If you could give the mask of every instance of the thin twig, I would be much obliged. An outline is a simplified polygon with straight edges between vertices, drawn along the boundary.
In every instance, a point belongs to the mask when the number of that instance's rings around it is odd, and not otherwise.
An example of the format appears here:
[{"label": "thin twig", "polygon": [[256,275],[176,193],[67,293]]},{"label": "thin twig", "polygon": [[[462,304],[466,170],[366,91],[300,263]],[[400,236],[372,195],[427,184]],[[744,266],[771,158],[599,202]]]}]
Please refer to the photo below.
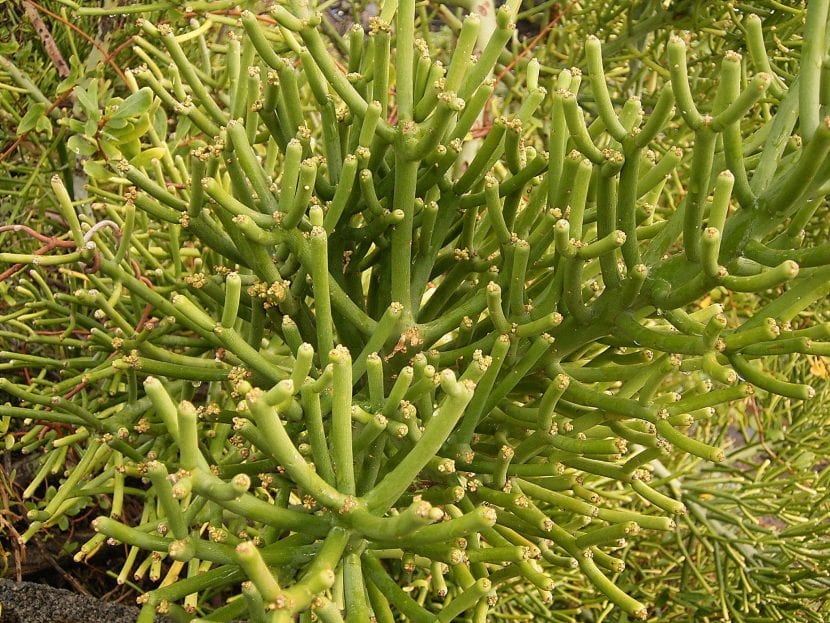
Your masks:
[{"label": "thin twig", "polygon": [[[29,136],[29,130],[20,135],[0,156],[0,164]],[[69,90],[58,97],[44,113],[47,116],[62,103],[71,97],[73,91]]]},{"label": "thin twig", "polygon": [[[0,282],[4,281],[29,265],[30,264],[18,263],[12,266],[2,273],[0,273]],[[34,255],[42,255],[54,249],[57,245],[49,243],[42,247],[41,247],[33,252]]]},{"label": "thin twig", "polygon": [[497,77],[495,81],[496,83],[500,82],[503,78],[518,62],[518,61],[534,48],[537,44],[561,19],[572,7],[576,2],[576,0],[571,0],[571,2],[551,20],[527,46],[518,54],[507,65]]},{"label": "thin twig", "polygon": [[41,41],[47,54],[50,58],[55,66],[59,76],[65,79],[70,73],[70,69],[55,42],[49,29],[41,18],[34,4],[28,0],[23,1],[25,14],[31,22]]},{"label": "thin twig", "polygon": [[[92,44],[95,47],[107,58],[107,50],[85,32],[77,26],[59,15],[49,10],[32,0],[26,0],[40,11],[50,16],[59,21],[78,33],[82,37]],[[125,74],[111,58],[106,59],[114,70],[125,84],[127,83]]]},{"label": "thin twig", "polygon": [[[12,492],[12,482],[6,477],[8,467],[4,466],[0,468],[0,477],[2,477],[2,483],[0,483],[0,499],[2,499],[2,512],[0,512],[0,525],[7,529],[14,552],[15,578],[19,582],[23,580],[22,565],[26,558],[26,546],[21,541],[21,536],[14,526],[13,522],[8,520],[10,516],[12,519],[20,517],[12,511],[9,503],[9,492]],[[10,457],[10,453],[6,453],[4,458],[8,461]]]},{"label": "thin twig", "polygon": [[45,235],[25,225],[19,224],[14,224],[12,225],[8,225],[0,226],[0,233],[8,231],[19,232],[23,232],[31,236],[44,243],[53,244],[57,247],[74,247],[75,245],[74,241],[56,239],[58,238]]}]

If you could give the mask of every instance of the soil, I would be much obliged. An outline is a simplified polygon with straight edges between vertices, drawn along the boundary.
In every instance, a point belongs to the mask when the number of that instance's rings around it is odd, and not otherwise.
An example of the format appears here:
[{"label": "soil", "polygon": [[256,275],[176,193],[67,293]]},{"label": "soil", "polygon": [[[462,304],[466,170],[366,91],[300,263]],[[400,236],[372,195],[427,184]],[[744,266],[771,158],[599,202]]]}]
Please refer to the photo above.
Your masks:
[{"label": "soil", "polygon": [[[0,579],[0,623],[135,623],[139,612],[138,608],[119,604],[102,602],[97,599],[41,584]],[[168,623],[168,619],[157,617],[156,623]]]}]

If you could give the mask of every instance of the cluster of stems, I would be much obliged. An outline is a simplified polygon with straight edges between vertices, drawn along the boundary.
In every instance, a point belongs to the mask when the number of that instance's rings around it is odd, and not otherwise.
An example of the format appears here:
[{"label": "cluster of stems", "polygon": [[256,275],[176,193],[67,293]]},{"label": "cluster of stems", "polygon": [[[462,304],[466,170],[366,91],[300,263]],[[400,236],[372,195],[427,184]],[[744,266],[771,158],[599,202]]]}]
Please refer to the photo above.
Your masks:
[{"label": "cluster of stems", "polygon": [[[647,618],[647,607],[614,582],[625,567],[624,545],[642,531],[669,531],[686,508],[666,466],[680,454],[722,462],[725,450],[704,424],[716,408],[764,391],[799,400],[813,399],[813,388],[774,376],[762,363],[782,355],[830,355],[830,326],[799,324],[798,314],[830,293],[830,245],[802,248],[803,230],[830,190],[830,118],[822,118],[828,75],[823,64],[828,0],[810,1],[799,76],[786,82],[774,74],[764,52],[760,20],[746,17],[753,62],[731,52],[723,57],[714,96],[701,103],[688,72],[686,41],[674,35],[664,58],[671,79],[653,93],[620,101],[609,91],[599,39],[585,41],[586,71],[563,69],[550,79],[533,60],[513,79],[524,82],[524,99],[503,106],[492,73],[514,31],[516,1],[499,8],[492,33],[475,13],[466,16],[443,63],[416,34],[415,0],[384,1],[368,32],[356,24],[335,48],[320,28],[321,18],[299,1],[217,22],[208,17],[179,32],[144,20],[135,46],[146,63],[126,73],[131,92],[153,105],[121,115],[122,158],[109,158],[110,179],[89,185],[96,204],[74,203],[57,176],[52,182],[68,235],[45,253],[0,253],[0,262],[29,266],[17,285],[26,302],[0,318],[3,338],[63,349],[62,361],[23,352],[0,351],[2,370],[40,370],[24,384],[0,378],[0,415],[30,424],[14,449],[52,448],[26,494],[73,459],[57,493],[30,514],[24,542],[96,496],[108,495],[110,507],[76,557],[87,557],[109,542],[130,547],[119,580],[152,578],[159,586],[143,595],[142,623],[162,611],[216,622],[242,618],[259,623],[299,621],[489,621],[513,591],[553,604],[564,573],[576,568],[583,581],[633,618]],[[759,294],[778,287],[780,294],[740,323],[703,299],[714,287]],[[671,139],[682,125],[694,134],[686,154]],[[144,502],[141,517],[123,517],[128,495]],[[202,596],[219,591],[232,598],[211,612]],[[46,275],[84,286],[52,293]],[[674,181],[682,183],[682,202],[668,206]],[[776,111],[761,124],[757,109],[770,101]]]}]

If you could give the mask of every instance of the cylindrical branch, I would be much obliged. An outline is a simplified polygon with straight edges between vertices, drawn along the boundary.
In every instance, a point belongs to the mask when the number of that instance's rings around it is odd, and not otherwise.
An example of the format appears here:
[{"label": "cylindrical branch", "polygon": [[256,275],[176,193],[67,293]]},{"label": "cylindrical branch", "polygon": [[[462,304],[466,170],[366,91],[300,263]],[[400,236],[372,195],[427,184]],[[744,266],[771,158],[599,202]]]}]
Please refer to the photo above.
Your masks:
[{"label": "cylindrical branch", "polygon": [[775,266],[786,260],[794,260],[802,269],[830,265],[830,245],[825,244],[814,247],[801,249],[776,249],[758,241],[750,240],[744,250],[745,257],[769,267]]},{"label": "cylindrical branch", "polygon": [[627,521],[591,530],[576,537],[575,544],[581,549],[591,546],[608,544],[630,536],[639,534],[640,525],[633,521]]},{"label": "cylindrical branch", "polygon": [[655,506],[672,515],[682,515],[686,513],[686,507],[681,501],[665,495],[650,486],[647,482],[647,472],[645,473],[635,473],[635,477],[631,481],[632,487],[640,496]]},{"label": "cylindrical branch", "polygon": [[253,541],[245,541],[237,546],[235,550],[237,561],[262,597],[272,607],[276,607],[278,599],[283,591]]},{"label": "cylindrical branch", "polygon": [[367,578],[379,591],[393,605],[410,620],[416,623],[434,623],[436,619],[435,615],[430,612],[409,596],[385,570],[379,559],[370,550],[361,555],[362,566]]},{"label": "cylindrical branch", "polygon": [[592,162],[600,165],[604,163],[605,159],[602,152],[594,143],[588,131],[582,110],[579,106],[574,92],[567,90],[560,90],[554,93],[554,101],[556,106],[560,100],[570,137],[576,149]]},{"label": "cylindrical branch", "polygon": [[278,411],[267,404],[261,391],[255,388],[246,397],[247,405],[259,431],[267,443],[266,451],[278,460],[295,482],[325,505],[336,510],[343,508],[348,498],[325,481],[313,471],[300,453],[280,420]]},{"label": "cylindrical branch", "polygon": [[822,66],[825,56],[822,42],[826,36],[828,13],[830,9],[830,3],[826,0],[818,0],[810,5],[807,10],[804,37],[804,47],[802,51],[799,68],[799,121],[801,128],[801,133],[806,143],[812,142],[821,122],[821,88]]},{"label": "cylindrical branch", "polygon": [[583,433],[578,433],[574,436],[556,433],[549,436],[548,441],[551,447],[561,451],[574,454],[591,455],[608,455],[613,456],[625,454],[627,451],[627,444],[625,440],[620,438],[589,438]]},{"label": "cylindrical branch", "polygon": [[233,119],[238,119],[242,117],[247,93],[242,86],[242,78],[243,74],[242,63],[242,47],[240,39],[234,31],[228,35],[228,44],[226,56],[226,78],[227,86],[230,97],[230,113]]},{"label": "cylindrical branch", "polygon": [[366,206],[364,213],[366,219],[375,218],[382,216],[385,210],[385,206],[388,202],[381,203],[376,191],[372,172],[368,169],[362,169],[358,175],[358,181],[363,200]]},{"label": "cylindrical branch", "polygon": [[496,10],[496,30],[490,34],[476,62],[469,70],[460,92],[461,97],[467,99],[474,90],[485,81],[493,70],[505,46],[512,36],[515,30],[515,24],[512,11],[508,6],[504,5]]},{"label": "cylindrical branch", "polygon": [[[187,210],[188,204],[155,181],[151,180],[147,174],[124,160],[115,163],[117,171],[121,174],[133,184],[163,204],[168,208],[176,212],[180,213]],[[178,222],[179,214],[173,222]],[[138,207],[143,207],[137,201]]]},{"label": "cylindrical branch", "polygon": [[[721,111],[712,119],[711,126],[714,132],[719,132],[728,126],[740,120],[762,96],[763,97],[771,82],[771,75],[762,73],[754,76],[747,86],[748,87],[735,98]],[[730,72],[727,79],[733,79]],[[722,74],[722,79],[727,77]]]},{"label": "cylindrical branch", "polygon": [[422,528],[440,521],[444,515],[443,511],[417,496],[416,496],[411,504],[400,512],[389,518],[380,518],[365,509],[359,509],[351,512],[343,518],[353,529],[376,543],[396,542],[407,539],[408,535],[418,532]]},{"label": "cylindrical branch", "polygon": [[[310,53],[320,70],[333,89],[338,93],[354,115],[360,118],[365,116],[368,103],[348,80],[346,76],[340,71],[326,47],[320,34],[314,26],[305,24],[299,32]],[[385,119],[381,118],[378,123],[377,130],[379,136],[385,142],[391,142],[395,139],[396,131]],[[282,9],[281,13],[288,13],[284,8],[278,7],[275,11]],[[412,50],[412,44],[410,44],[410,55]],[[372,99],[379,99],[377,96]]]},{"label": "cylindrical branch", "polygon": [[825,182],[827,179],[817,179],[817,173],[826,171],[823,165],[830,150],[830,117],[825,117],[818,125],[809,143],[802,149],[799,157],[795,164],[777,177],[773,181],[759,197],[759,205],[771,214],[778,214],[787,213],[788,208],[798,205],[799,199],[804,196],[816,182]]},{"label": "cylindrical branch", "polygon": [[352,419],[362,425],[358,433],[354,438],[353,447],[354,454],[359,457],[366,453],[375,440],[389,428],[394,428],[395,424],[389,427],[389,420],[381,414],[372,414],[367,412],[358,406],[352,406]]},{"label": "cylindrical branch", "polygon": [[795,278],[799,272],[799,265],[795,262],[790,260],[786,260],[777,266],[761,272],[755,275],[744,276],[728,275],[722,277],[721,282],[724,286],[731,290],[743,292],[759,292],[782,284]]},{"label": "cylindrical branch", "polygon": [[85,246],[84,234],[82,230],[78,215],[67,190],[59,175],[53,175],[50,181],[51,186],[57,200],[57,204],[61,214],[68,226],[74,243],[77,249],[83,249]]},{"label": "cylindrical branch", "polygon": [[685,201],[685,207],[683,225],[683,242],[685,255],[691,261],[697,262],[700,258],[700,236],[705,198],[708,193],[709,184],[713,163],[717,135],[704,123],[695,133],[695,141],[689,178],[689,189]]},{"label": "cylindrical branch", "polygon": [[198,420],[199,416],[195,406],[190,401],[182,401],[179,405],[177,410],[178,420],[180,465],[182,469],[189,470],[199,467],[204,469],[209,467],[199,447],[199,433]]},{"label": "cylindrical branch", "polygon": [[399,372],[391,389],[383,405],[382,410],[383,415],[387,417],[394,417],[400,405],[414,378],[414,369],[410,366],[404,366]]},{"label": "cylindrical branch", "polygon": [[146,465],[145,473],[152,482],[156,492],[156,496],[165,514],[164,520],[172,532],[176,539],[185,539],[188,535],[189,531],[182,514],[182,509],[174,497],[172,485],[168,479],[168,473],[164,464],[157,461],[152,461]]},{"label": "cylindrical branch", "polygon": [[643,605],[623,591],[604,575],[594,562],[591,550],[585,551],[576,546],[576,539],[562,528],[555,526],[552,535],[552,540],[578,562],[580,570],[586,575],[593,585],[619,607],[632,616],[639,619],[645,619],[648,613]]},{"label": "cylindrical branch", "polygon": [[355,23],[350,28],[348,32],[348,64],[347,69],[349,73],[357,72],[361,65],[361,60],[363,57],[365,32],[361,24]]},{"label": "cylindrical branch", "polygon": [[235,120],[230,120],[226,127],[228,136],[234,149],[234,153],[239,162],[241,167],[257,195],[256,201],[261,205],[265,214],[274,214],[277,210],[277,200],[270,190],[271,183],[264,173],[262,166],[249,141],[244,125]]},{"label": "cylindrical branch", "polygon": [[[532,157],[518,173],[498,184],[494,176],[485,176],[485,188],[495,182],[498,192],[498,196],[505,197],[519,192],[535,177],[544,172],[547,167],[548,161],[544,154],[537,154],[529,147],[526,152]],[[484,192],[467,195],[461,198],[460,204],[463,209],[487,203],[486,189]],[[508,122],[508,127],[522,127],[515,119],[514,122]],[[514,213],[509,220],[511,225],[513,220]]]},{"label": "cylindrical branch", "polygon": [[398,499],[417,475],[447,440],[455,425],[461,417],[465,408],[473,396],[474,385],[470,380],[459,382],[451,371],[445,370],[440,373],[441,386],[446,395],[437,412],[430,420],[419,440],[405,458],[378,483],[364,498],[367,507],[372,511],[385,510]]},{"label": "cylindrical branch", "polygon": [[[560,264],[559,269],[564,272],[563,299],[569,315],[578,323],[583,326],[588,325],[594,318],[594,309],[586,305],[583,290],[583,276],[584,260],[578,257],[569,257],[565,254],[569,251],[564,249],[560,252],[563,256],[563,260]],[[562,229],[558,226],[566,221],[559,221],[557,229]],[[559,250],[559,244],[556,249]]]},{"label": "cylindrical branch", "polygon": [[419,123],[423,122],[434,110],[437,103],[439,94],[446,84],[445,78],[446,70],[441,61],[436,61],[431,63],[428,74],[425,78],[425,83],[421,92],[416,91],[415,95],[416,99],[416,104],[414,112],[414,120]]},{"label": "cylindrical branch", "polygon": [[[237,465],[220,465],[221,479],[207,470],[198,437],[215,426],[218,438],[229,428],[226,404],[218,422],[197,424],[194,406],[153,378],[145,384],[152,434],[162,429],[174,443],[164,462],[177,454],[192,474],[173,483],[173,501],[194,497],[208,517],[242,519],[266,542],[285,530],[298,533],[259,551],[266,566],[289,564],[300,570],[319,548],[333,521],[377,540],[362,554],[343,549],[295,575],[284,587],[247,583],[235,606],[243,617],[246,599],[252,617],[289,621],[295,611],[311,606],[322,620],[340,620],[341,600],[354,619],[393,620],[392,606],[414,620],[486,619],[488,586],[523,575],[528,582],[550,589],[552,578],[529,561],[534,541],[560,521],[568,532],[552,530],[567,559],[546,548],[548,564],[579,562],[585,575],[611,599],[638,617],[644,609],[613,586],[600,569],[619,573],[624,563],[600,549],[638,528],[672,529],[670,518],[606,508],[577,481],[583,473],[628,484],[635,493],[665,513],[679,513],[680,502],[650,484],[641,468],[666,455],[671,445],[710,460],[721,458],[718,450],[686,436],[695,417],[710,417],[711,406],[741,399],[750,391],[738,376],[783,395],[809,398],[812,392],[761,372],[751,358],[814,350],[823,333],[770,335],[769,326],[727,332],[717,315],[683,314],[679,310],[664,315],[681,333],[666,332],[637,306],[689,302],[723,277],[735,289],[756,291],[796,276],[796,261],[804,268],[830,264],[827,249],[786,249],[784,237],[762,246],[766,230],[776,221],[757,208],[746,186],[744,169],[754,170],[755,156],[744,161],[739,119],[764,92],[766,78],[757,76],[742,93],[737,82],[722,87],[711,121],[694,108],[683,116],[699,123],[687,228],[698,242],[697,267],[681,260],[664,263],[684,218],[663,219],[642,204],[656,204],[665,179],[679,166],[681,155],[675,148],[651,166],[639,151],[670,125],[675,93],[692,95],[685,69],[671,69],[677,87],[665,87],[645,125],[637,132],[642,110],[632,98],[618,114],[605,84],[598,40],[587,42],[598,119],[588,128],[573,92],[578,90],[578,75],[561,72],[554,95],[550,161],[522,144],[528,125],[499,119],[469,171],[454,184],[448,173],[461,144],[494,89],[482,82],[512,30],[508,7],[499,10],[499,28],[477,63],[459,45],[453,56],[444,85],[433,84],[444,70],[425,55],[390,54],[390,31],[373,34],[364,50],[358,27],[350,35],[349,72],[345,77],[314,24],[278,8],[281,32],[266,33],[254,14],[241,14],[249,41],[228,41],[230,123],[220,145],[196,150],[189,168],[169,158],[136,169],[134,183],[148,193],[135,201],[141,210],[125,233],[138,230],[147,216],[177,224],[187,208],[203,265],[226,275],[172,303],[170,279],[189,266],[158,261],[156,245],[178,248],[182,241],[170,230],[148,248],[142,235],[120,247],[114,263],[102,249],[105,276],[128,289],[105,294],[100,307],[136,347],[145,372],[205,380],[243,361],[263,389],[248,392],[236,432],[250,456],[243,468],[286,469],[273,488],[276,504],[259,498],[272,487],[249,494],[243,478],[226,478]],[[815,163],[826,151],[821,128],[800,154],[786,155],[757,207],[789,215],[792,196],[801,203],[821,189],[827,169]],[[658,392],[668,356],[653,364],[629,365],[631,357],[611,348],[592,360],[589,346],[639,342],[643,347],[692,355],[683,359],[682,371],[696,371],[728,386],[679,394]],[[240,286],[264,263],[294,284],[293,317],[271,336],[261,305],[250,310]],[[243,576],[233,545],[128,533],[138,543],[179,560],[200,556],[231,568],[208,577],[237,584]],[[193,94],[195,102],[177,110],[194,122],[188,138],[218,133],[218,123],[177,66],[168,83],[159,69],[151,87],[170,108]],[[827,270],[803,271],[800,280],[757,314],[789,319],[827,292]],[[404,67],[402,120],[409,109],[424,135],[393,127],[388,122],[390,57]],[[433,590],[452,598],[442,606],[430,603],[429,611],[402,587],[410,562],[433,573]],[[185,338],[165,329],[131,335],[146,303],[199,334]],[[729,170],[713,178],[698,150],[723,126],[725,165]],[[267,65],[281,75],[280,84],[264,85],[268,104],[253,122],[244,109],[254,102],[261,83],[247,68]],[[586,313],[582,327],[556,310],[575,315],[603,282],[609,293],[596,306],[601,323]],[[159,274],[152,287],[134,277],[122,262],[128,249],[139,264],[146,259]],[[311,95],[322,108],[323,126],[302,129],[301,98]],[[107,422],[68,400],[67,418],[109,431]],[[442,372],[442,390],[430,378],[439,363],[473,362],[458,379]],[[301,57],[308,84],[281,55],[282,34]],[[521,113],[527,120],[541,92],[532,74]],[[132,371],[118,371],[109,385],[136,394]],[[463,458],[476,477],[451,476],[448,455]],[[477,496],[504,504],[495,531],[496,510],[466,506]],[[518,199],[549,166],[541,191],[536,187],[523,211]],[[61,417],[57,412],[16,407],[15,417]],[[332,133],[332,90],[346,101],[337,113],[342,125]],[[570,362],[556,368],[559,355],[543,332],[551,330]],[[797,233],[811,214],[800,206],[787,234]],[[209,93],[220,74],[193,70]],[[390,554],[376,546],[401,548],[393,567],[377,561]],[[96,325],[93,348],[106,348],[113,342]],[[195,349],[223,346],[224,364]],[[417,319],[423,288],[440,284]],[[212,383],[208,395],[219,404],[228,384]],[[289,490],[314,509],[287,508]],[[615,459],[632,443],[642,448],[623,464]],[[460,556],[451,576],[437,561]],[[727,220],[732,191],[743,209]],[[440,522],[432,503],[446,508],[452,519]],[[786,123],[775,123],[770,136],[780,142]],[[146,446],[128,447],[124,452],[137,461]],[[403,362],[399,348],[426,353]],[[196,583],[153,596],[154,604]],[[399,21],[405,43],[416,24]],[[332,588],[337,605],[316,597]],[[353,362],[334,338],[352,345]],[[395,8],[384,4],[382,18],[389,21]],[[511,493],[498,490],[519,474]],[[186,526],[198,525],[195,512],[185,516]],[[735,276],[722,275],[719,257]],[[745,145],[755,150],[763,132]],[[467,562],[457,537],[467,540]],[[309,51],[288,30],[299,31]]]},{"label": "cylindrical branch", "polygon": [[598,112],[607,132],[615,139],[621,142],[628,133],[614,110],[608,90],[603,65],[601,46],[600,40],[594,36],[589,36],[585,45],[586,56],[588,64],[591,87],[597,106]]},{"label": "cylindrical branch", "polygon": [[462,83],[469,74],[471,59],[481,25],[480,16],[474,12],[465,17],[462,27],[455,45],[445,79],[447,91],[458,92],[462,87]]},{"label": "cylindrical branch", "polygon": [[406,122],[413,120],[414,108],[414,64],[415,0],[399,0],[395,23],[396,29],[396,55],[395,59],[396,89],[396,99],[399,120]]},{"label": "cylindrical branch", "polygon": [[708,227],[702,232],[701,239],[701,265],[707,277],[714,279],[720,279],[726,275],[726,269],[718,264],[718,260],[720,249],[721,233],[716,227]]},{"label": "cylindrical branch", "polygon": [[[456,450],[456,456],[460,456],[466,452],[470,451],[469,445],[478,424],[485,411],[487,400],[498,376],[509,350],[511,343],[509,336],[503,333],[496,338],[489,356],[488,366],[483,375],[477,383],[475,391],[471,400],[464,413],[459,426],[451,438]],[[501,309],[500,302],[497,309]]]},{"label": "cylindrical branch", "polygon": [[[197,73],[194,66],[187,57],[179,42],[174,35],[169,25],[163,24],[158,27],[156,34],[160,35],[163,43],[178,70],[188,85],[199,104],[205,108],[212,119],[221,126],[227,122],[227,116],[219,107],[208,92],[204,82]],[[145,31],[149,28],[156,29],[144,21]]]},{"label": "cylindrical branch", "polygon": [[[301,388],[301,402],[312,456],[317,473],[329,484],[335,485],[336,480],[329,446],[324,426],[320,392],[324,388],[315,388],[313,382],[306,382]],[[331,366],[326,369],[331,370]],[[319,378],[324,378],[325,374]]]},{"label": "cylindrical branch", "polygon": [[300,164],[296,190],[291,197],[291,202],[287,201],[285,205],[280,204],[284,210],[281,222],[281,226],[285,229],[292,229],[298,226],[308,208],[313,193],[315,188],[315,180],[317,179],[318,163],[316,159],[311,158],[305,160]]},{"label": "cylindrical branch", "polygon": [[225,295],[221,319],[221,326],[224,328],[233,328],[238,319],[238,315],[241,293],[241,278],[237,272],[231,272],[226,276],[225,283]]},{"label": "cylindrical branch", "polygon": [[[641,198],[656,188],[660,187],[661,183],[665,181],[682,161],[683,157],[683,151],[677,147],[672,147],[664,154],[656,164],[649,165],[646,171],[640,175],[637,185],[637,199]],[[641,163],[641,170],[642,168],[645,163]]]},{"label": "cylindrical branch", "polygon": [[235,217],[244,216],[248,218],[259,228],[270,229],[274,227],[275,223],[272,217],[252,209],[247,205],[237,199],[216,179],[212,177],[203,177],[200,181],[200,186],[210,198],[224,210]]},{"label": "cylindrical branch", "polygon": [[348,350],[341,345],[329,352],[329,358],[333,365],[332,408],[331,432],[332,450],[338,490],[352,496],[355,492],[355,484],[352,433],[352,366],[351,357]]},{"label": "cylindrical branch", "polygon": [[412,290],[412,246],[414,223],[415,200],[417,189],[417,173],[419,166],[419,160],[410,160],[405,154],[409,142],[411,147],[411,136],[404,135],[401,139],[395,154],[394,190],[392,200],[393,210],[403,212],[404,220],[396,226],[391,236],[391,290],[392,300],[399,302],[404,306],[404,318],[408,323],[421,294]]},{"label": "cylindrical branch", "polygon": [[622,246],[622,255],[626,265],[629,270],[640,263],[641,259],[637,233],[637,208],[640,156],[641,150],[635,146],[631,140],[625,138],[624,143],[625,161],[620,172],[617,208],[617,226],[624,235]]},{"label": "cylindrical branch", "polygon": [[682,116],[690,128],[696,131],[704,125],[704,117],[698,110],[695,104],[690,85],[687,66],[686,45],[682,38],[673,35],[669,41],[667,49],[672,89]]},{"label": "cylindrical branch", "polygon": [[560,92],[566,92],[570,87],[572,75],[570,70],[563,69],[558,76],[551,95],[550,129],[548,135],[548,149],[550,164],[548,179],[548,199],[549,207],[553,207],[553,195],[559,191],[563,165],[566,158],[566,151],[568,139],[568,129],[563,106],[563,100]]},{"label": "cylindrical branch", "polygon": [[241,13],[241,21],[245,31],[261,59],[269,66],[273,69],[278,69],[281,63],[272,43],[267,38],[266,32],[260,23],[255,14],[250,11],[246,10]]},{"label": "cylindrical branch", "polygon": [[425,157],[434,150],[442,139],[454,116],[462,112],[465,107],[465,102],[452,91],[441,91],[438,95],[438,105],[436,110],[422,125],[423,135],[411,149],[409,157],[415,159],[420,159]]},{"label": "cylindrical branch", "polygon": [[[594,390],[588,385],[571,379],[563,396],[568,401],[578,404],[605,410],[611,413],[642,420],[652,423],[657,421],[656,409],[645,406],[634,400],[620,396],[613,396]],[[555,364],[550,367],[555,374],[566,374],[559,365]]]},{"label": "cylindrical branch", "polygon": [[[27,529],[19,538],[20,544],[27,544],[41,529],[54,526],[69,512],[74,501],[72,497],[84,495],[80,488],[87,483],[84,481],[108,462],[112,451],[108,445],[103,443],[98,438],[94,438],[86,444],[86,448],[77,464],[71,469],[62,485],[55,494],[42,509],[34,508],[28,511],[27,516],[31,523]],[[32,440],[41,433],[42,429],[36,427],[27,432],[27,437]],[[10,383],[2,383],[3,389],[7,390],[13,387]],[[31,449],[37,448],[36,444],[31,446]]]},{"label": "cylindrical branch", "polygon": [[340,564],[342,557],[350,536],[349,532],[341,528],[333,528],[323,543],[319,551],[297,582],[289,588],[283,590],[277,601],[278,608],[281,604],[284,609],[291,613],[301,612],[309,608],[317,596],[323,594],[334,585],[337,578],[335,570]]},{"label": "cylindrical branch", "polygon": [[506,118],[499,117],[494,120],[492,127],[482,143],[480,148],[464,173],[456,182],[453,188],[454,194],[460,197],[476,184],[490,169],[502,153],[504,136],[506,132]]},{"label": "cylindrical branch", "polygon": [[644,148],[655,138],[657,134],[664,130],[673,116],[675,111],[674,105],[675,99],[674,94],[670,83],[663,86],[656,103],[647,121],[636,133],[634,137],[634,142],[637,147]]},{"label": "cylindrical branch", "polygon": [[[623,231],[619,230],[615,230],[610,232],[601,238],[589,244],[581,244],[573,245],[574,240],[570,239],[570,245],[574,247],[574,256],[584,261],[591,260],[612,252],[617,249],[624,248],[628,238],[627,234]],[[562,254],[567,257],[570,252],[568,247],[563,247]],[[567,223],[567,221],[559,221],[557,224],[557,232],[561,226],[560,223]],[[557,244],[557,251],[559,251],[559,244]]]},{"label": "cylindrical branch", "polygon": [[169,92],[158,78],[149,70],[145,68],[141,68],[132,71],[134,76],[149,86],[155,94],[168,108],[177,112],[192,121],[197,128],[210,137],[217,136],[220,131],[220,126],[214,123],[204,112],[193,105],[189,98],[185,97],[180,101]]},{"label": "cylindrical branch", "polygon": [[[604,238],[615,232],[617,226],[618,184],[617,174],[624,165],[624,156],[618,152],[611,150],[606,150],[603,155],[603,164],[600,168],[597,178],[596,194],[597,210],[597,237]],[[606,288],[618,288],[621,282],[620,270],[615,253],[600,253],[599,259],[603,282]],[[626,240],[622,239],[620,245]]]},{"label": "cylindrical branch", "polygon": [[531,526],[533,531],[543,534],[549,533],[554,524],[553,520],[538,508],[529,497],[525,495],[519,490],[518,486],[514,484],[509,493],[488,488],[483,486],[477,487],[474,496],[479,499],[492,505],[496,508],[497,516],[500,524],[515,524],[517,520],[524,522]]},{"label": "cylindrical branch", "polygon": [[258,134],[258,128],[260,116],[258,112],[264,105],[262,98],[263,92],[259,66],[254,65],[249,67],[246,83],[247,96],[244,120],[245,122],[247,139],[250,144],[262,142],[266,142],[270,136],[267,131],[262,134]]},{"label": "cylindrical branch", "polygon": [[729,361],[740,377],[760,388],[771,393],[799,400],[808,400],[814,398],[816,393],[814,388],[806,384],[794,383],[781,380],[759,369],[738,353],[728,355]]},{"label": "cylindrical branch", "polygon": [[688,453],[710,461],[721,462],[725,459],[725,454],[721,449],[709,445],[688,436],[676,430],[668,420],[660,419],[656,424],[658,434],[663,437],[673,445]]},{"label": "cylindrical branch", "polygon": [[332,315],[330,289],[330,277],[328,265],[328,252],[327,237],[324,229],[320,227],[313,227],[308,240],[310,264],[307,268],[312,278],[312,285],[315,297],[315,324],[317,335],[317,352],[319,353],[321,366],[325,366],[330,352],[334,346],[334,327]]},{"label": "cylindrical branch", "polygon": [[492,229],[500,245],[503,246],[509,244],[511,236],[504,219],[503,210],[503,204],[500,198],[498,179],[491,175],[487,175],[484,181],[484,195],[488,218]]}]

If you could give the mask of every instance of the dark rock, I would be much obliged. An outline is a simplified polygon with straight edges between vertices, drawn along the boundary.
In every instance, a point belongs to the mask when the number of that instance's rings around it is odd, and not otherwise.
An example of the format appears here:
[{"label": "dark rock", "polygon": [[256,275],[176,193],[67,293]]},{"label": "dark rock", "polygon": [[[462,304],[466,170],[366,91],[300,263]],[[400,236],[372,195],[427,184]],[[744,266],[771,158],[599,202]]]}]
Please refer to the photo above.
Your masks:
[{"label": "dark rock", "polygon": [[[140,609],[135,607],[103,602],[91,597],[76,594],[66,590],[54,588],[46,585],[27,582],[18,583],[10,580],[0,579],[0,623],[135,623]],[[166,623],[167,619],[156,617],[157,623]]]}]

